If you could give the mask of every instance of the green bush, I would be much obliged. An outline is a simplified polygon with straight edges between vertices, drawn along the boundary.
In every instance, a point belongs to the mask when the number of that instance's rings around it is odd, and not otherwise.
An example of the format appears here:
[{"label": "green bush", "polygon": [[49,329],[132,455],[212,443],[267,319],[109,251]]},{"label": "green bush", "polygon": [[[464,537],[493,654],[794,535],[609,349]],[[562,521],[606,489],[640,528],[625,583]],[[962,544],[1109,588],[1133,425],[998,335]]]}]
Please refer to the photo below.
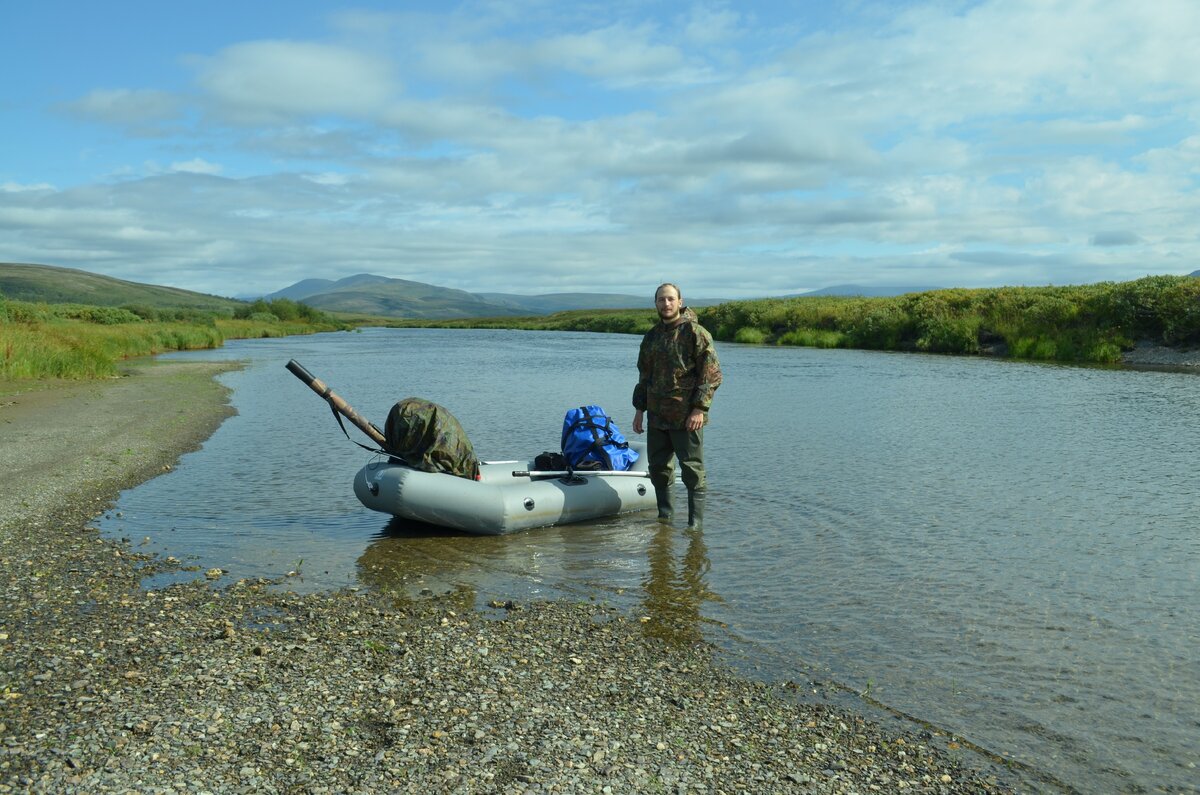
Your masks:
[{"label": "green bush", "polygon": [[893,300],[887,299],[869,302],[865,298],[855,309],[855,315],[851,318],[845,331],[847,341],[850,347],[884,350],[902,350],[912,347],[916,338],[914,318]]},{"label": "green bush", "polygon": [[[719,341],[976,354],[985,348],[1018,358],[1070,361],[1113,362],[1137,340],[1148,339],[1167,345],[1200,345],[1200,279],[1179,276],[1154,276],[1129,282],[1053,287],[1016,287],[940,290],[883,298],[821,296],[729,302],[697,311],[700,321]],[[637,310],[563,312],[544,317],[471,319],[448,321],[396,321],[388,325],[412,326],[577,330],[643,334],[656,320],[652,312]]]},{"label": "green bush", "polygon": [[144,321],[138,315],[123,308],[98,306],[82,306],[66,305],[59,315],[62,317],[80,320],[101,325],[118,325],[128,323],[139,323]]},{"label": "green bush", "polygon": [[957,354],[975,354],[979,352],[979,335],[981,320],[978,316],[949,316],[927,320],[916,343],[917,350],[929,352]]},{"label": "green bush", "polygon": [[1038,360],[1053,360],[1057,358],[1058,350],[1058,344],[1055,340],[1042,337],[1027,337],[1011,341],[1009,347],[1012,358]]},{"label": "green bush", "polygon": [[766,334],[760,329],[752,327],[745,327],[737,330],[734,336],[734,341],[739,343],[752,344],[762,344],[766,339]]},{"label": "green bush", "polygon": [[1121,362],[1122,348],[1119,344],[1109,342],[1098,343],[1089,350],[1086,359],[1092,362],[1109,364]]},{"label": "green bush", "polygon": [[845,336],[839,332],[820,329],[797,329],[786,333],[779,337],[777,344],[787,346],[798,346],[824,348],[834,348],[841,347]]}]

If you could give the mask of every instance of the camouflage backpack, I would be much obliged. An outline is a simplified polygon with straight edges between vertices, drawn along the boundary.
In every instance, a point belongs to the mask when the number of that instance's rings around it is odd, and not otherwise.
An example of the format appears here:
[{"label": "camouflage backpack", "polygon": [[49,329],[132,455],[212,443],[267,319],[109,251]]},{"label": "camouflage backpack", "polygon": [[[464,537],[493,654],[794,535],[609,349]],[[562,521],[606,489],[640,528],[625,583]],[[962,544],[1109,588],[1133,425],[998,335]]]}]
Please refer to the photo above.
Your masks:
[{"label": "camouflage backpack", "polygon": [[480,474],[479,464],[472,445],[460,423],[447,409],[431,401],[410,397],[396,403],[388,414],[384,431],[387,451],[415,469],[428,472],[439,472],[477,480]]}]

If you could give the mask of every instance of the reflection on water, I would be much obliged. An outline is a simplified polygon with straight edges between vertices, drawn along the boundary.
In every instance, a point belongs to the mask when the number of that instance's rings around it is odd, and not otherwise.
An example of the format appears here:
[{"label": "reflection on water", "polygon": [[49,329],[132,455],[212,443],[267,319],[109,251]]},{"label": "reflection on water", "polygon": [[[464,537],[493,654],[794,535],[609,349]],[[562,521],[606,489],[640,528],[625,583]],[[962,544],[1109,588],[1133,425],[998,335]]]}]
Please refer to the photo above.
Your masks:
[{"label": "reflection on water", "polygon": [[[701,609],[705,602],[720,600],[708,586],[707,577],[710,565],[701,529],[689,528],[679,531],[667,523],[660,522],[647,547],[648,564],[642,587],[643,626],[647,634],[678,646],[695,644],[704,640],[701,628],[705,620]],[[680,532],[686,544],[681,555],[677,555],[675,545]]]},{"label": "reflection on water", "polygon": [[474,602],[476,589],[474,585],[461,583],[461,569],[470,565],[469,560],[455,555],[454,540],[464,536],[459,532],[423,523],[394,517],[386,526],[382,535],[367,545],[357,562],[359,580],[366,586],[407,600],[435,592],[442,594],[463,588],[469,591]]},{"label": "reflection on water", "polygon": [[1200,534],[1196,530],[1194,496],[1200,433],[1200,378],[1184,374],[1043,366],[975,359],[726,345],[720,350],[725,377],[705,440],[709,479],[708,513],[702,534],[659,524],[654,511],[504,536],[476,537],[392,522],[358,504],[349,487],[365,456],[342,436],[324,404],[283,369],[295,357],[369,418],[382,419],[394,401],[413,394],[452,408],[483,459],[524,459],[558,445],[563,413],[572,406],[596,403],[627,424],[638,338],[620,335],[376,329],[357,334],[236,342],[221,350],[171,357],[249,359],[249,367],[224,377],[239,413],[176,469],[122,496],[118,511],[100,526],[110,535],[152,539],[143,549],[241,576],[277,577],[303,563],[304,576],[286,582],[295,590],[364,585],[408,598],[451,592],[463,605],[551,597],[603,600],[646,620],[645,632],[672,643],[712,642],[735,650],[770,677],[831,679],[931,723],[1088,792],[1195,792],[1200,698]]},{"label": "reflection on water", "polygon": [[[407,519],[393,518],[379,537],[369,543],[358,560],[359,578],[364,585],[402,600],[415,599],[432,594],[449,595],[467,605],[509,602],[513,597],[512,581],[515,576],[530,581],[524,597],[533,598],[583,594],[580,588],[563,588],[561,567],[569,534],[543,540],[535,535],[475,536]],[[638,520],[636,546],[643,546],[646,562],[639,585],[641,625],[647,634],[674,646],[688,646],[705,641],[703,627],[715,623],[702,612],[705,603],[722,601],[707,583],[710,566],[702,530],[646,521],[648,517]],[[615,580],[606,589],[615,595],[627,589]],[[544,528],[539,534],[550,534],[553,528]],[[604,531],[602,523],[592,528]]]}]

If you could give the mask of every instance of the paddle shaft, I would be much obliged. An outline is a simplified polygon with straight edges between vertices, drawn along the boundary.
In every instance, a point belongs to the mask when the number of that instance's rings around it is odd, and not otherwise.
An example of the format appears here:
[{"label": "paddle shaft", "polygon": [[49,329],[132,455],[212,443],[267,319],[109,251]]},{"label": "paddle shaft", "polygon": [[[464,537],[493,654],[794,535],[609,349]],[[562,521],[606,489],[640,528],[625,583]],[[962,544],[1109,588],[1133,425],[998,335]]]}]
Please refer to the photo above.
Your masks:
[{"label": "paddle shaft", "polygon": [[649,478],[649,472],[639,471],[604,470],[577,470],[570,472],[565,470],[543,471],[534,470],[530,471],[515,470],[511,472],[513,477],[558,477],[572,475],[584,477],[589,476],[608,476]]},{"label": "paddle shaft", "polygon": [[386,440],[383,433],[375,426],[360,415],[348,404],[319,379],[313,375],[295,360],[290,360],[286,366],[289,371],[307,385],[316,393],[328,402],[335,411],[345,417],[377,444],[384,448]]}]

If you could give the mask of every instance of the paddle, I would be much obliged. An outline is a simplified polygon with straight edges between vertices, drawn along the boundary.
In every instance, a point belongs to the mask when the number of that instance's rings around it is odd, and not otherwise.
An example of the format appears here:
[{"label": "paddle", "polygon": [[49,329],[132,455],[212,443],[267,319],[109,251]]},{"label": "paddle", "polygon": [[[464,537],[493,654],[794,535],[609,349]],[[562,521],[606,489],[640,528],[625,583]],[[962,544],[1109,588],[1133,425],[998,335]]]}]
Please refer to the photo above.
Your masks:
[{"label": "paddle", "polygon": [[346,432],[340,416],[344,416],[378,445],[382,448],[386,446],[386,442],[383,432],[359,414],[320,380],[314,376],[295,360],[291,360],[286,364],[287,369],[319,395],[328,402],[344,433]]},{"label": "paddle", "polygon": [[513,477],[558,477],[571,475],[580,476],[599,476],[639,477],[644,478],[649,477],[649,471],[599,470],[550,471],[528,470],[515,470],[511,473]]}]

